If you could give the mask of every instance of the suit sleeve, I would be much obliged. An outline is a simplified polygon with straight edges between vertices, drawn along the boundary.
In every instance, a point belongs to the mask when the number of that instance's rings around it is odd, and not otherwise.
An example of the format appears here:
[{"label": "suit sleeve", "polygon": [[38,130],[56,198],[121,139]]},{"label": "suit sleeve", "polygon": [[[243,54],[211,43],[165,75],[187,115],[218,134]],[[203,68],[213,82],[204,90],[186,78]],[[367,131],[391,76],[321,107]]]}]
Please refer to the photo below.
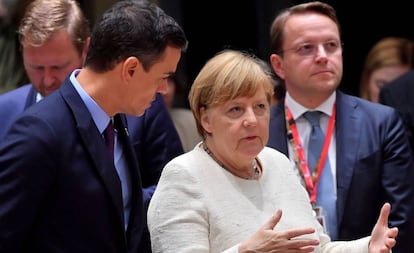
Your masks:
[{"label": "suit sleeve", "polygon": [[48,127],[42,121],[38,125],[42,125],[42,131],[34,131],[32,125],[34,119],[24,117],[14,124],[9,133],[5,137],[0,145],[0,201],[1,205],[0,212],[0,252],[22,252],[19,247],[23,247],[32,226],[34,226],[35,220],[41,213],[41,209],[51,191],[56,173],[54,163],[54,149],[56,143],[50,143],[47,139],[53,139],[53,133],[47,131]]},{"label": "suit sleeve", "polygon": [[[406,88],[407,84],[405,82],[404,83],[405,79],[399,79],[393,82],[396,82],[383,87],[380,92],[379,103],[390,106],[394,108],[398,111],[402,118],[404,124],[406,128],[408,136],[412,149],[414,149],[414,110],[412,102],[412,92],[411,88]],[[401,87],[397,86],[401,84]],[[412,85],[410,83],[407,85]]]},{"label": "suit sleeve", "polygon": [[412,236],[414,232],[414,167],[413,158],[407,136],[403,123],[396,111],[389,117],[384,125],[379,127],[387,130],[382,133],[386,135],[384,144],[384,166],[382,179],[382,183],[392,207],[389,219],[390,227],[399,227],[399,232],[395,252],[413,252],[412,241]]}]

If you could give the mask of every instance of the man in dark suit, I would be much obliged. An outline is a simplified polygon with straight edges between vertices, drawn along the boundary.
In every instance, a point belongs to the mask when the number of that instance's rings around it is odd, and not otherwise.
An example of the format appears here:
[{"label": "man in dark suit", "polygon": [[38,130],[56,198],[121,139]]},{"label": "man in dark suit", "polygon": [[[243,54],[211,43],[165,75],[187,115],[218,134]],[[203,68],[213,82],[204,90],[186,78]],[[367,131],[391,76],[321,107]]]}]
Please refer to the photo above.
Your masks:
[{"label": "man in dark suit", "polygon": [[401,115],[405,124],[406,128],[409,138],[412,150],[414,151],[414,86],[414,70],[412,70],[383,86],[380,92],[379,98],[379,102],[383,104],[388,105],[396,109]]},{"label": "man in dark suit", "polygon": [[[0,252],[139,252],[143,231],[146,226],[140,171],[130,138],[125,114],[140,116],[149,108],[157,93],[166,93],[167,80],[175,71],[182,52],[188,46],[185,34],[175,21],[155,5],[142,1],[120,1],[105,12],[101,20],[96,24],[92,33],[84,68],[74,70],[66,79],[59,89],[28,108],[18,116],[0,143],[0,245]],[[114,159],[109,154],[102,134],[111,122],[115,126]]]},{"label": "man in dark suit", "polygon": [[[184,152],[177,132],[173,124],[172,120],[164,103],[161,94],[157,94],[155,100],[142,116],[139,117],[127,115],[127,122],[129,134],[133,147],[137,157],[141,173],[142,184],[144,188],[144,202],[148,203],[154,191],[164,165],[173,158]],[[31,83],[11,91],[0,95],[0,117],[1,121],[0,128],[0,143],[13,123],[20,114],[29,107],[36,103],[37,92]]]},{"label": "man in dark suit", "polygon": [[[3,121],[0,125],[0,141],[16,118],[26,109],[59,88],[68,74],[76,68],[82,67],[88,49],[90,32],[88,23],[76,1],[56,0],[36,0],[28,7],[19,28],[19,35],[24,61],[24,65],[30,79],[31,83],[4,94],[0,95],[0,117]],[[142,117],[128,116],[127,120],[131,140],[135,151],[138,157],[144,189],[144,198],[147,203],[153,192],[163,167],[169,161],[176,156],[184,152],[178,135],[161,95],[157,94],[156,99]]]},{"label": "man in dark suit", "polygon": [[[375,215],[386,201],[393,206],[389,218],[389,227],[398,227],[399,231],[397,242],[393,252],[404,253],[413,252],[412,239],[414,232],[414,167],[409,145],[402,121],[395,109],[347,95],[337,90],[342,76],[342,50],[339,26],[334,9],[329,5],[318,2],[311,2],[291,7],[281,13],[274,21],[271,28],[271,44],[273,53],[270,58],[272,66],[277,75],[284,80],[287,96],[271,109],[270,130],[268,146],[278,149],[289,157],[309,194],[317,211],[321,206],[325,213],[318,214],[325,220],[324,224],[333,240],[349,240],[369,235],[376,221]],[[315,167],[311,166],[308,158],[314,153],[314,149],[308,151],[308,143],[313,142],[313,128],[307,115],[307,111],[318,111],[321,116],[319,123],[325,136],[322,150],[318,155]],[[332,206],[318,199],[330,196]],[[324,173],[328,173],[327,181],[321,181]],[[331,187],[332,191],[322,191],[327,187]]]}]

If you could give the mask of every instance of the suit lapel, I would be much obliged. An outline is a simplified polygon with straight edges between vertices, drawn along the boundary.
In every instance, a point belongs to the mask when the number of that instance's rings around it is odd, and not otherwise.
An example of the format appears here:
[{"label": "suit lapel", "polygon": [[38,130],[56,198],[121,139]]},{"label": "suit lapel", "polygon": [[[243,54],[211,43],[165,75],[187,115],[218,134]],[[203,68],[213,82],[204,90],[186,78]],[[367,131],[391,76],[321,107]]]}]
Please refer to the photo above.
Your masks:
[{"label": "suit lapel", "polygon": [[132,185],[131,190],[131,209],[128,227],[127,234],[128,241],[130,241],[132,234],[136,232],[139,229],[141,229],[140,225],[142,222],[144,217],[143,208],[143,198],[141,180],[139,169],[138,161],[135,154],[131,143],[129,137],[126,118],[124,114],[117,114],[114,118],[115,127],[118,133],[118,137],[122,144],[123,148],[127,161],[130,177]]},{"label": "suit lapel", "polygon": [[271,108],[270,122],[269,137],[268,146],[272,147],[283,153],[288,156],[288,146],[286,133],[287,133],[285,116],[284,109],[284,102],[282,101],[276,105]]},{"label": "suit lapel", "polygon": [[345,204],[347,200],[348,192],[352,178],[355,164],[357,151],[359,147],[360,133],[361,133],[360,128],[361,116],[358,109],[357,102],[355,99],[342,93],[337,90],[337,97],[336,102],[337,108],[336,125],[335,123],[336,131],[336,168],[337,190],[337,201],[338,223],[340,225],[344,211]]},{"label": "suit lapel", "polygon": [[90,113],[68,78],[67,78],[59,91],[70,109],[77,124],[81,140],[90,157],[93,162],[98,173],[114,205],[119,222],[123,229],[124,225],[124,221],[122,193],[121,183],[113,163],[107,153],[102,137],[93,121]]},{"label": "suit lapel", "polygon": [[30,85],[30,89],[29,87],[28,91],[25,104],[24,109],[26,109],[32,105],[36,103],[36,99],[37,93],[33,87],[32,84],[28,84]]}]

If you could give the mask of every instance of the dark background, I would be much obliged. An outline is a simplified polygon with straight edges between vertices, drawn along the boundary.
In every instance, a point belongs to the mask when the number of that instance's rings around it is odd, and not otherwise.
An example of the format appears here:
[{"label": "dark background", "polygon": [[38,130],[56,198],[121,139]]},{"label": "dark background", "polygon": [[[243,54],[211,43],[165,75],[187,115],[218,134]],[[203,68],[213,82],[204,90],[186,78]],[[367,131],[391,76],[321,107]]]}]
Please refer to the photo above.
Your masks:
[{"label": "dark background", "polygon": [[[291,5],[302,3],[308,1],[280,0],[152,0],[178,21],[185,31],[189,40],[189,49],[183,56],[179,68],[179,73],[184,81],[186,90],[180,99],[184,101],[193,80],[206,61],[219,51],[225,48],[231,48],[252,51],[265,61],[269,61],[269,30],[273,19],[280,10]],[[389,36],[399,36],[414,39],[414,12],[409,1],[398,0],[390,1],[360,1],[332,0],[321,0],[331,5],[336,9],[341,28],[344,45],[343,57],[344,61],[344,71],[340,89],[349,94],[358,96],[360,76],[366,55],[371,47],[381,38]],[[92,22],[107,8],[118,0],[79,0]],[[188,106],[184,102],[178,105]]]},{"label": "dark background", "polygon": [[[307,1],[279,0],[149,0],[156,3],[169,14],[175,18],[185,31],[189,40],[189,49],[183,56],[178,69],[179,73],[185,84],[185,91],[181,96],[182,105],[187,106],[185,102],[187,93],[196,75],[207,60],[219,51],[225,48],[231,48],[250,51],[256,54],[265,61],[269,62],[269,30],[273,19],[282,8]],[[339,0],[322,0],[335,8],[342,28],[342,37],[344,44],[344,73],[340,89],[349,94],[358,96],[360,76],[365,57],[373,44],[383,37],[392,36],[399,36],[414,39],[414,10],[410,8],[411,2],[402,0],[361,2]],[[119,0],[78,0],[87,17],[90,21],[92,27],[97,18],[101,16],[102,12]],[[32,0],[16,0],[17,4],[16,18],[22,15],[25,5]]]},{"label": "dark background", "polygon": [[[282,8],[307,1],[273,0],[211,0],[207,1],[193,0],[159,0],[159,5],[169,14],[175,18],[181,24],[189,39],[189,49],[183,56],[180,65],[180,72],[186,79],[188,89],[196,75],[207,60],[220,50],[227,47],[251,51],[255,53],[264,60],[268,61],[270,56],[269,47],[269,29],[274,17]],[[344,48],[344,73],[340,88],[344,92],[358,96],[360,75],[365,58],[371,46],[380,39],[387,36],[401,36],[414,39],[414,12],[409,6],[409,1],[396,0],[392,1],[359,2],[351,1],[337,0],[335,1],[323,1],[330,4],[336,9],[338,18],[341,25]]]}]

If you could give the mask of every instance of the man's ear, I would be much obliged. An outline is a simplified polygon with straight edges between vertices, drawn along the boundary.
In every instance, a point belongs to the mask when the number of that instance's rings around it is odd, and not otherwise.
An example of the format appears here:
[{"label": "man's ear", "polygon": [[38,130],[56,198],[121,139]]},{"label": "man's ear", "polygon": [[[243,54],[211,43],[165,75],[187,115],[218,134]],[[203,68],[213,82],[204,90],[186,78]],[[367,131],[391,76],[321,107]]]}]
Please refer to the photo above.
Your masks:
[{"label": "man's ear", "polygon": [[136,57],[128,57],[124,62],[122,65],[122,75],[123,79],[129,82],[130,79],[132,79],[133,75],[138,71],[141,65],[139,61]]},{"label": "man's ear", "polygon": [[285,75],[284,71],[283,60],[281,56],[277,54],[271,54],[270,58],[270,62],[272,67],[274,71],[281,79],[285,79]]}]

